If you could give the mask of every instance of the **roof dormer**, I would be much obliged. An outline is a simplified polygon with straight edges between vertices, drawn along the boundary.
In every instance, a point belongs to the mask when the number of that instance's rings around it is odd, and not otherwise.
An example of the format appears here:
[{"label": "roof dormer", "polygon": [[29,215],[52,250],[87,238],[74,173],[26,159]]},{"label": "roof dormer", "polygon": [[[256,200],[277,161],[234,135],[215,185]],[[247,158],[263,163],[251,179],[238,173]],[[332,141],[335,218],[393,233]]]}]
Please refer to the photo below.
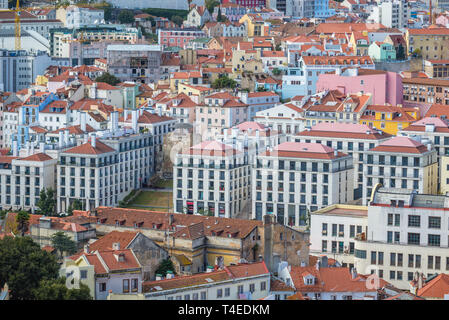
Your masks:
[{"label": "roof dormer", "polygon": [[316,281],[316,279],[312,274],[307,272],[308,273],[304,273],[303,276],[304,285],[314,285]]}]

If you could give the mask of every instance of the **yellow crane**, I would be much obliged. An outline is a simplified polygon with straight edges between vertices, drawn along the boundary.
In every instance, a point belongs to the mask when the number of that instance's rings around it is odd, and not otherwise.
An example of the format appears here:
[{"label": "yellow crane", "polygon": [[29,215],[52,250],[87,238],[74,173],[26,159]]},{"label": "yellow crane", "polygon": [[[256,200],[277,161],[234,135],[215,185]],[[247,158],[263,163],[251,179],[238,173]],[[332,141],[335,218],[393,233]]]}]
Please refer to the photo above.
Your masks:
[{"label": "yellow crane", "polygon": [[21,50],[21,35],[20,18],[20,14],[21,8],[20,10],[19,0],[17,0],[16,5],[16,6],[12,11],[16,12],[15,13],[15,50]]}]

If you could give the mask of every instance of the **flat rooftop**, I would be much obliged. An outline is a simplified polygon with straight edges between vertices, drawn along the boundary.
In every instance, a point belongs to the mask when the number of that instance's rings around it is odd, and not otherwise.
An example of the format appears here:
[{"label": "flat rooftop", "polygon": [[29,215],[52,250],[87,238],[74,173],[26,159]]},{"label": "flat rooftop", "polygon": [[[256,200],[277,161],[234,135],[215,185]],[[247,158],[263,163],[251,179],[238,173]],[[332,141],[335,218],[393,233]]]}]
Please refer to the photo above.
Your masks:
[{"label": "flat rooftop", "polygon": [[313,214],[328,215],[339,216],[362,217],[367,217],[368,215],[368,208],[367,206],[345,205],[333,205],[313,212],[311,213]]}]

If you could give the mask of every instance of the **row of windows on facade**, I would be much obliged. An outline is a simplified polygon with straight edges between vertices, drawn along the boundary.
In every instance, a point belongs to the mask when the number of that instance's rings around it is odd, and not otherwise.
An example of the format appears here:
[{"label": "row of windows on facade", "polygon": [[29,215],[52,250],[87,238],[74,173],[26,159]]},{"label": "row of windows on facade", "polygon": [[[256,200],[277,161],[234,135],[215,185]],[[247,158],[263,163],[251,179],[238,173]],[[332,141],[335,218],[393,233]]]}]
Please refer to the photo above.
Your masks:
[{"label": "row of windows on facade", "polygon": [[[306,173],[301,173],[299,180],[296,177],[295,173],[290,173],[289,177],[289,181],[295,181],[296,183],[289,183],[290,191],[294,191],[295,187],[294,187],[298,181],[301,182],[305,182],[308,180],[313,183],[318,183],[318,175],[316,174],[309,175],[309,179],[307,179]],[[262,180],[262,176],[258,170],[256,174],[256,188],[261,188]],[[273,175],[271,174],[266,175],[267,185],[268,188],[272,188]],[[329,174],[322,174],[320,181],[322,183],[329,183]],[[279,172],[277,181],[283,181],[284,177],[283,172]],[[283,182],[279,182],[278,189],[283,190]],[[301,190],[306,190],[305,184],[301,184]],[[302,191],[300,192],[306,192]]]},{"label": "row of windows on facade", "polygon": [[[124,160],[121,154],[121,158],[119,162],[117,155],[108,157],[98,158],[90,158],[90,162],[88,158],[79,158],[81,161],[77,162],[75,157],[71,157],[69,162],[66,161],[65,157],[61,156],[60,161],[60,165],[73,165],[84,166],[95,167],[107,166],[116,164],[120,163],[120,169],[123,170],[123,161],[131,161],[135,160],[135,165],[139,164],[137,155],[135,158],[131,155],[128,159],[127,153],[124,158]],[[145,154],[140,157],[140,164],[147,163],[149,162],[149,159],[141,159],[148,156],[146,151]],[[111,169],[115,167],[118,166],[112,166]],[[61,167],[61,169],[65,169],[65,167]],[[107,170],[107,167],[104,169]],[[151,156],[151,151],[150,154]],[[75,168],[70,168],[73,169]]]},{"label": "row of windows on facade", "polygon": [[[241,198],[246,199],[246,193],[244,190],[243,192],[237,193],[235,195],[235,199]],[[197,195],[197,199],[200,200],[204,200],[204,194],[202,191],[198,191]],[[225,201],[225,194],[221,192],[220,192],[217,200],[220,201]],[[193,192],[188,190],[187,195],[187,199],[193,199]],[[209,192],[209,195],[208,200],[212,200],[213,201],[215,197],[214,192]],[[183,190],[177,190],[177,197],[178,199],[182,198]],[[233,198],[232,193],[229,198],[229,201],[233,201],[234,197]],[[249,197],[249,192],[248,195]]]},{"label": "row of windows on facade", "polygon": [[[199,296],[201,300],[207,300],[207,291],[202,291],[200,292],[192,293],[192,295],[188,294],[171,296],[167,297],[168,300],[198,300]],[[231,289],[232,288],[228,287],[223,289],[221,288],[217,289],[216,292],[215,298],[230,297],[231,295]],[[250,283],[248,287],[249,292],[254,293],[256,290],[256,283]],[[260,291],[266,291],[267,289],[265,280],[264,282],[260,282]],[[244,291],[244,285],[239,285],[237,288],[237,294],[242,294]],[[213,299],[213,297],[209,297],[209,299]]]},{"label": "row of windows on facade", "polygon": [[[407,219],[408,223],[407,227],[416,227],[420,228],[421,226],[421,216],[419,215],[408,215]],[[389,213],[387,216],[387,225],[390,226],[400,226],[401,215],[399,214],[395,214]],[[428,220],[427,228],[436,229],[440,229],[441,227],[441,217],[430,216],[429,215]]]},{"label": "row of windows on facade", "polygon": [[[234,185],[231,181],[230,186],[230,190],[244,187],[250,184],[249,182],[249,178],[247,179],[243,178],[243,184],[241,180],[238,184],[237,181],[234,181]],[[204,189],[203,180],[199,180],[196,186],[196,188],[200,189]],[[193,186],[193,180],[189,179],[188,181],[187,179],[187,188],[192,190]],[[214,181],[209,181],[208,188],[210,190],[214,190],[215,186]],[[225,189],[225,184],[224,182],[220,182],[218,186],[220,191],[224,191]],[[182,180],[178,179],[177,187],[182,189]]]},{"label": "row of windows on facade", "polygon": [[[427,255],[427,269],[441,270],[441,256]],[[422,268],[422,256],[417,254],[409,254],[407,268]],[[391,252],[390,255],[389,264],[387,265],[392,266],[403,267],[403,254]],[[384,265],[384,252],[371,251],[370,263],[373,265]],[[449,271],[449,257],[446,257],[446,265],[445,269]]]}]

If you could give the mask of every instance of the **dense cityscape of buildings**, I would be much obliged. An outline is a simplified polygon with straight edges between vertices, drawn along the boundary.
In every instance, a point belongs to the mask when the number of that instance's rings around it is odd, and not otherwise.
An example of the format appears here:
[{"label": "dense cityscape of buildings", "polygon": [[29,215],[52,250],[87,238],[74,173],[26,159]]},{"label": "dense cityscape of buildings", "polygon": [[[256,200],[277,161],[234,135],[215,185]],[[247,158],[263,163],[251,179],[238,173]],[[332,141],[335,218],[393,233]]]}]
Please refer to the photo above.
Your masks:
[{"label": "dense cityscape of buildings", "polygon": [[[106,12],[103,4],[55,6],[21,4],[21,9],[8,9],[8,1],[0,1],[0,243],[7,237],[28,237],[57,259],[61,278],[80,274],[76,280],[86,285],[93,300],[396,300],[449,299],[449,240],[447,214],[449,205],[449,6],[443,1],[384,0],[373,2],[358,0],[243,0],[219,1],[213,7],[201,1],[112,1]],[[0,299],[15,299],[15,293],[0,277]],[[61,250],[54,239],[62,234],[76,249]]]}]

